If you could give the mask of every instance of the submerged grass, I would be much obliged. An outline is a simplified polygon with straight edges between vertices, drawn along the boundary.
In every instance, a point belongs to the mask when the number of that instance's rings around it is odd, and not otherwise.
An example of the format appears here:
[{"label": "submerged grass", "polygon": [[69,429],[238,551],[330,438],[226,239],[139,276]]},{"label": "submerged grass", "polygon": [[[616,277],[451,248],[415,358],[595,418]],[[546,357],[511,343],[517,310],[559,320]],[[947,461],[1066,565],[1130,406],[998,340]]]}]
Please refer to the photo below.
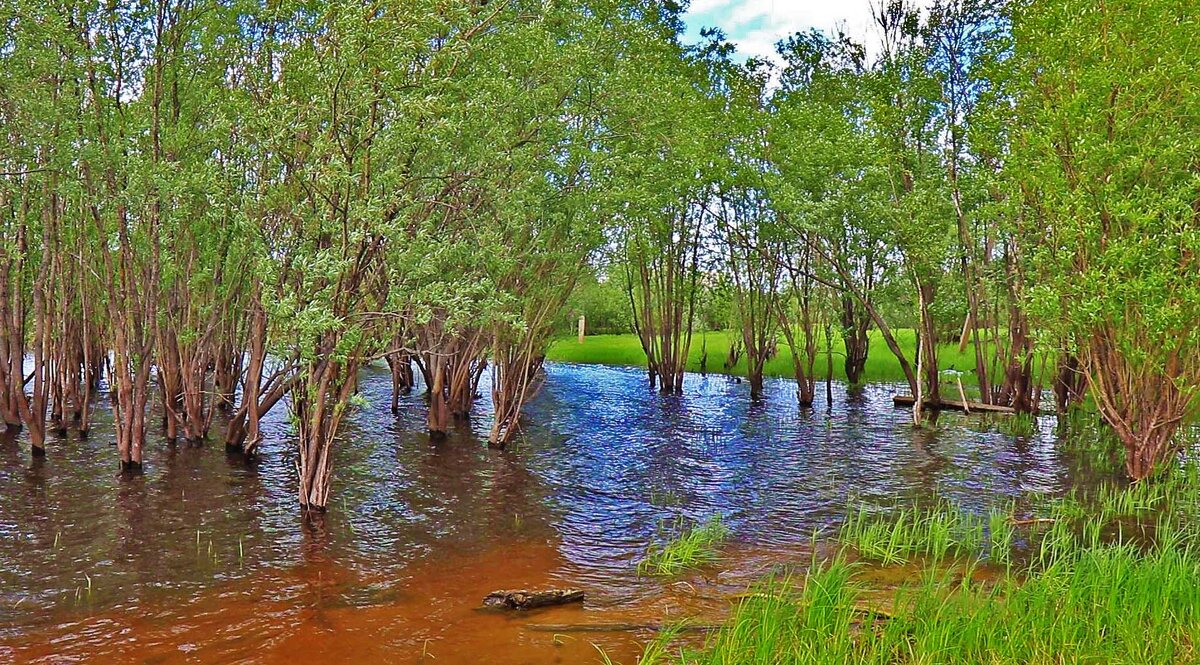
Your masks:
[{"label": "submerged grass", "polygon": [[979,554],[984,540],[984,523],[982,519],[964,512],[949,502],[942,502],[933,509],[903,508],[885,513],[872,513],[865,505],[849,513],[838,534],[838,539],[858,552],[860,556],[888,565],[905,564],[914,555],[926,555],[938,561],[948,556],[974,556]]},{"label": "submerged grass", "polygon": [[865,611],[863,589],[853,580],[857,566],[840,558],[810,571],[801,586],[784,582],[741,602],[727,625],[700,648],[655,649],[656,657],[641,662],[705,664],[896,663],[1155,663],[1194,662],[1200,631],[1200,587],[1191,581],[1200,569],[1194,549],[1170,548],[1143,555],[1129,545],[1074,550],[1051,567],[1023,580],[1008,576],[992,587],[976,585],[934,572],[920,576],[920,582],[897,593],[892,612]]},{"label": "submerged grass", "polygon": [[1012,516],[1012,505],[1004,509],[993,508],[988,514],[988,539],[989,547],[988,558],[995,565],[1009,566],[1012,562],[1012,554],[1016,539],[1016,529]]},{"label": "submerged grass", "polygon": [[717,557],[717,549],[728,536],[728,530],[720,516],[714,516],[703,523],[688,526],[681,517],[675,521],[669,540],[661,544],[652,544],[644,557],[637,565],[638,575],[674,576],[685,570],[714,562]]},{"label": "submerged grass", "polygon": [[[1124,663],[1200,663],[1200,524],[1196,522],[1200,469],[1190,462],[1158,481],[1071,495],[1040,506],[1033,517],[1014,519],[1014,505],[995,507],[984,517],[969,515],[946,501],[926,509],[904,507],[890,512],[852,511],[837,535],[844,547],[829,559],[814,563],[801,578],[768,579],[738,604],[728,622],[699,645],[681,643],[673,633],[664,634],[646,650],[642,664],[677,663],[691,665],[858,663]],[[906,581],[886,599],[865,582],[879,565],[911,569]],[[1026,551],[1018,564],[1012,555],[1019,542]],[[991,564],[986,575],[973,574],[979,562]]]}]

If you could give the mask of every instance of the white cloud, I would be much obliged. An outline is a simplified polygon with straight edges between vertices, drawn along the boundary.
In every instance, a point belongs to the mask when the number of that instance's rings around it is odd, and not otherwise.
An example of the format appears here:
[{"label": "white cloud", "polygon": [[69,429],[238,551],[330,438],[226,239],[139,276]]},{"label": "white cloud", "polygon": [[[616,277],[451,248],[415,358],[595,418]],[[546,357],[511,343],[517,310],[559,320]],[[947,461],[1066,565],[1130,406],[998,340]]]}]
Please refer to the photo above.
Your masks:
[{"label": "white cloud", "polygon": [[[872,0],[693,0],[685,17],[692,38],[698,36],[700,27],[720,27],[743,56],[774,57],[774,43],[796,32],[816,28],[829,33],[840,29],[866,46],[869,53],[875,51],[878,35],[871,17]],[[928,5],[927,0],[918,0],[917,5]]]}]

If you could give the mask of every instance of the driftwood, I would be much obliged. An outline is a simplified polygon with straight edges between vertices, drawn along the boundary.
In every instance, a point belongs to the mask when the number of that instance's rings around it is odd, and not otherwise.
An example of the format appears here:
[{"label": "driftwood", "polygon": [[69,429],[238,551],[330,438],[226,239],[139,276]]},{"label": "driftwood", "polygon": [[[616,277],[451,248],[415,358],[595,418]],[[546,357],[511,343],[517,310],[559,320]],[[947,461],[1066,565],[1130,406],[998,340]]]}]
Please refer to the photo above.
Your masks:
[{"label": "driftwood", "polygon": [[580,602],[584,600],[584,592],[576,589],[531,591],[523,590],[505,590],[495,591],[487,595],[483,602],[485,608],[512,610],[524,610]]},{"label": "driftwood", "polygon": [[[976,402],[968,402],[943,399],[937,402],[926,400],[923,405],[925,409],[938,410],[950,410],[970,412],[979,412],[1013,414],[1017,412],[1013,408],[1005,406],[985,404]],[[893,398],[894,406],[898,408],[907,408],[912,407],[915,401],[912,396],[898,395]]]}]

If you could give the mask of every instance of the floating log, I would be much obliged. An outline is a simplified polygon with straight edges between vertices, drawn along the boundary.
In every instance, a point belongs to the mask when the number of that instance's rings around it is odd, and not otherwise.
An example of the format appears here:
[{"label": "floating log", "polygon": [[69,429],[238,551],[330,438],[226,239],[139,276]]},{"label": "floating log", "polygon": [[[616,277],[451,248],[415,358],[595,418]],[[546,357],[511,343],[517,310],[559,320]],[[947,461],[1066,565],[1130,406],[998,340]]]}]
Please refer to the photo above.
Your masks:
[{"label": "floating log", "polygon": [[[993,405],[975,402],[967,402],[944,399],[936,403],[931,400],[925,400],[924,408],[936,410],[949,410],[969,412],[1016,414],[1016,410],[1007,406]],[[898,395],[893,398],[894,406],[898,408],[911,408],[916,400],[912,396],[904,395]]]},{"label": "floating log", "polygon": [[483,602],[485,608],[512,610],[525,610],[549,606],[560,605],[584,601],[584,591],[573,589],[563,590],[545,590],[539,591],[517,590],[505,590],[495,591],[487,595]]}]

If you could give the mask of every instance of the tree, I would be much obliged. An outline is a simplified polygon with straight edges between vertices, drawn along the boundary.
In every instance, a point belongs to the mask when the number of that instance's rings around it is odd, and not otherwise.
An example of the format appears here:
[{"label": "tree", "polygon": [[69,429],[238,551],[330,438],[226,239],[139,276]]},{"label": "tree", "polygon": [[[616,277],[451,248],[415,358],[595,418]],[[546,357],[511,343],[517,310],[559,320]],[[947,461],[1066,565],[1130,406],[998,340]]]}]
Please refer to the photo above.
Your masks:
[{"label": "tree", "polygon": [[[781,232],[797,239],[789,255],[789,270],[798,294],[807,294],[809,303],[817,281],[838,293],[846,376],[852,382],[859,381],[869,350],[869,330],[874,323],[897,359],[915,395],[918,379],[875,299],[876,287],[885,280],[892,229],[878,221],[887,213],[886,169],[878,162],[874,136],[869,133],[869,86],[864,49],[841,34],[832,39],[816,31],[794,35],[777,46],[786,64],[780,76],[781,84],[772,101],[773,112],[769,145],[773,174],[772,189]],[[807,365],[811,367],[815,359],[815,333],[806,326]],[[813,385],[811,370],[806,381],[811,394]]]},{"label": "tree", "polygon": [[1032,290],[1035,312],[1047,338],[1069,341],[1063,352],[1077,356],[1099,411],[1126,447],[1126,473],[1136,481],[1151,475],[1179,449],[1178,427],[1196,417],[1200,364],[1200,182],[1197,178],[1200,150],[1195,138],[1200,127],[1200,80],[1190,56],[1195,50],[1196,34],[1191,3],[1174,0],[1145,2],[1032,2],[1017,11],[1014,24],[1018,77],[1025,81],[1017,109],[1010,174],[1014,195],[1029,204],[1032,223],[1042,230],[1031,250],[1038,280]]},{"label": "tree", "polygon": [[692,336],[700,278],[703,232],[709,221],[708,205],[716,192],[712,170],[716,130],[713,123],[726,103],[702,64],[684,57],[682,49],[675,41],[663,43],[650,34],[613,83],[637,90],[655,86],[661,93],[655,98],[631,95],[620,106],[614,105],[607,119],[614,131],[613,153],[620,158],[607,161],[616,193],[627,203],[617,209],[621,225],[620,243],[634,328],[646,353],[649,384],[665,393],[680,393]]}]

